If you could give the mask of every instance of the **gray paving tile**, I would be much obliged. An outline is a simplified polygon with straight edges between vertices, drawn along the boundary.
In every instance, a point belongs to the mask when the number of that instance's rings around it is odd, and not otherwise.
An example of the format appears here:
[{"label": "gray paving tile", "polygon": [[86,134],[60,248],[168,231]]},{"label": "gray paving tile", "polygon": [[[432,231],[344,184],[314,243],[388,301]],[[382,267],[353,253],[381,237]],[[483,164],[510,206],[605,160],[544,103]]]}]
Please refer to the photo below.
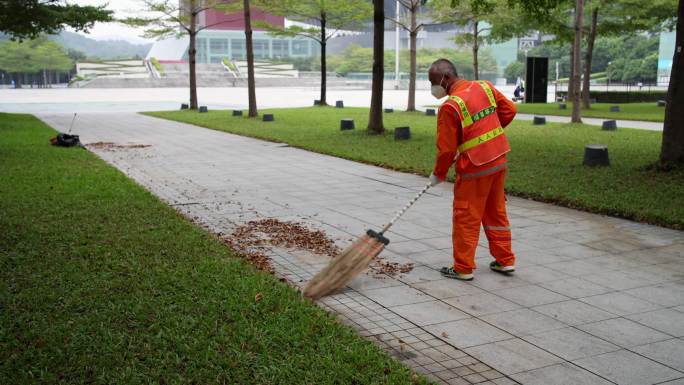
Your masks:
[{"label": "gray paving tile", "polygon": [[670,339],[672,340],[663,341],[640,346],[629,349],[660,363],[680,371],[684,373],[684,340],[680,339]]},{"label": "gray paving tile", "polygon": [[597,295],[607,293],[613,290],[603,286],[576,277],[571,278],[540,283],[541,286],[558,293],[573,298],[579,298]]},{"label": "gray paving tile", "polygon": [[391,287],[367,290],[361,292],[369,298],[386,307],[390,307],[415,303],[424,302],[433,300],[433,298],[419,291],[406,286],[394,286],[396,287]]},{"label": "gray paving tile", "polygon": [[597,271],[598,267],[594,264],[587,262],[583,260],[572,260],[552,264],[545,266],[552,269],[566,274],[569,276],[585,276],[593,273]]},{"label": "gray paving tile", "polygon": [[470,318],[470,315],[463,312],[440,301],[432,301],[393,307],[389,309],[419,326],[423,326]]},{"label": "gray paving tile", "polygon": [[626,293],[645,300],[667,307],[671,307],[684,305],[684,281],[675,281],[651,286],[634,289],[626,291]]},{"label": "gray paving tile", "polygon": [[569,363],[562,363],[512,375],[512,378],[524,385],[608,385],[612,383],[584,369]]},{"label": "gray paving tile", "polygon": [[496,342],[469,348],[464,350],[469,354],[497,370],[507,375],[528,371],[562,362],[561,359],[522,340],[518,339],[512,339],[504,341]]},{"label": "gray paving tile", "polygon": [[647,312],[661,308],[661,306],[645,301],[621,292],[615,292],[589,297],[578,299],[581,301],[617,315],[624,315]]},{"label": "gray paving tile", "polygon": [[397,279],[405,283],[413,284],[415,283],[426,282],[444,279],[438,271],[434,269],[427,266],[415,266],[410,272],[401,274]]},{"label": "gray paving tile", "polygon": [[563,301],[569,299],[568,297],[562,295],[536,285],[526,285],[493,291],[492,293],[500,296],[525,307],[529,307]]},{"label": "gray paving tile", "polygon": [[471,282],[473,285],[483,289],[489,291],[527,285],[528,283],[512,275],[508,276],[493,272],[488,269],[479,269],[475,271],[475,278]]},{"label": "gray paving tile", "polygon": [[529,309],[519,309],[511,311],[482,316],[481,319],[502,329],[516,336],[521,336],[538,333],[545,331],[563,328],[567,326],[565,324],[545,315],[539,313]]},{"label": "gray paving tile", "polygon": [[514,337],[504,331],[475,318],[470,318],[462,320],[449,322],[441,324],[426,326],[425,329],[457,348],[462,349],[473,346],[480,345],[512,338]]},{"label": "gray paving tile", "polygon": [[620,350],[620,347],[581,331],[574,328],[565,328],[522,337],[528,342],[560,357],[566,360],[573,360],[597,355],[613,351]]},{"label": "gray paving tile", "polygon": [[449,266],[453,265],[453,258],[451,253],[443,250],[431,250],[417,253],[412,253],[406,256],[413,261],[418,264],[422,264],[430,266]]},{"label": "gray paving tile", "polygon": [[507,311],[520,308],[520,306],[512,302],[490,293],[483,292],[482,293],[467,295],[444,299],[445,302],[465,312],[475,316],[479,316]]},{"label": "gray paving tile", "polygon": [[632,347],[649,343],[666,340],[673,337],[624,318],[616,318],[577,326],[577,328],[598,337],[622,347]]},{"label": "gray paving tile", "polygon": [[447,278],[442,278],[444,279],[434,281],[415,283],[410,285],[413,287],[439,299],[449,298],[458,296],[485,293],[485,291],[467,282],[465,282]]},{"label": "gray paving tile", "polygon": [[664,382],[663,382],[658,385],[684,385],[684,377],[676,380]]},{"label": "gray paving tile", "polygon": [[602,377],[619,384],[623,385],[634,385],[653,384],[675,379],[680,378],[683,374],[649,359],[625,350],[620,351],[608,353],[601,355],[574,361],[574,363]]},{"label": "gray paving tile", "polygon": [[592,322],[594,322],[616,317],[616,315],[604,311],[588,304],[575,300],[566,301],[534,307],[533,310],[549,316],[564,323],[572,326]]},{"label": "gray paving tile", "polygon": [[521,268],[517,268],[516,273],[516,277],[533,284],[535,284],[552,281],[562,280],[567,278],[567,274],[554,270],[544,266],[526,266]]},{"label": "gray paving tile", "polygon": [[614,254],[617,254],[637,250],[643,247],[630,241],[626,239],[622,238],[623,239],[607,239],[596,241],[586,243],[587,246],[603,251]]},{"label": "gray paving tile", "polygon": [[661,309],[655,311],[625,316],[627,318],[634,321],[654,329],[676,337],[684,337],[684,313],[678,311],[673,309]]},{"label": "gray paving tile", "polygon": [[392,278],[385,275],[379,275],[362,273],[353,279],[347,286],[360,291],[386,287],[399,286],[403,285],[402,282]]},{"label": "gray paving tile", "polygon": [[608,287],[614,290],[625,290],[648,285],[650,284],[657,283],[648,280],[642,275],[637,274],[624,271],[612,271],[608,272],[601,272],[597,274],[586,275],[582,278],[588,281]]}]

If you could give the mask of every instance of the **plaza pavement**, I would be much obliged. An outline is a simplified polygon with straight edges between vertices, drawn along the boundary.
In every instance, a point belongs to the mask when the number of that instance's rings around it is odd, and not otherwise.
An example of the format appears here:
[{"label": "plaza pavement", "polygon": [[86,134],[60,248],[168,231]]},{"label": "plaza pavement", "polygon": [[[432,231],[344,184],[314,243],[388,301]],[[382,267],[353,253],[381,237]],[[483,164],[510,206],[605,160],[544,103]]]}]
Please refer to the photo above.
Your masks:
[{"label": "plaza pavement", "polygon": [[[451,184],[445,183],[428,192],[388,234],[391,242],[381,256],[390,261],[416,264],[412,272],[395,277],[362,274],[343,291],[318,302],[406,365],[443,384],[665,384],[684,385],[684,233],[512,197],[508,203],[518,261],[516,274],[508,278],[489,271],[487,242],[482,238],[477,251],[478,269],[471,283],[442,278],[436,269],[451,263]],[[96,153],[183,214],[212,231],[227,234],[250,219],[269,217],[300,222],[324,231],[342,247],[369,228],[378,228],[427,182],[426,178],[348,161],[273,143],[130,113],[82,114],[74,131],[85,143],[106,142],[147,144],[152,147],[119,150],[95,149]],[[325,257],[274,248],[270,253],[277,274],[300,286],[327,262]],[[37,116],[61,132],[70,127],[70,115],[41,114]]]}]

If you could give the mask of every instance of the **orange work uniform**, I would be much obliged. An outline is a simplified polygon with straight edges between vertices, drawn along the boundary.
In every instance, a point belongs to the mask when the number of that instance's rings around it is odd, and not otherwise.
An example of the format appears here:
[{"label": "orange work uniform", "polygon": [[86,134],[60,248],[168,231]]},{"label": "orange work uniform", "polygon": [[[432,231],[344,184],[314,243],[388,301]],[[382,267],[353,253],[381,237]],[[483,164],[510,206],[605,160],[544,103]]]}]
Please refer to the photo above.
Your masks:
[{"label": "orange work uniform", "polygon": [[514,265],[515,257],[511,245],[511,234],[506,209],[504,186],[507,165],[506,155],[510,148],[503,129],[512,121],[516,113],[516,106],[488,82],[467,81],[460,79],[451,85],[448,98],[439,109],[437,135],[437,157],[433,174],[443,180],[452,164],[456,162],[456,181],[454,188],[452,240],[453,239],[454,270],[460,273],[470,274],[476,268],[475,255],[482,223],[489,243],[490,254],[503,266]]}]

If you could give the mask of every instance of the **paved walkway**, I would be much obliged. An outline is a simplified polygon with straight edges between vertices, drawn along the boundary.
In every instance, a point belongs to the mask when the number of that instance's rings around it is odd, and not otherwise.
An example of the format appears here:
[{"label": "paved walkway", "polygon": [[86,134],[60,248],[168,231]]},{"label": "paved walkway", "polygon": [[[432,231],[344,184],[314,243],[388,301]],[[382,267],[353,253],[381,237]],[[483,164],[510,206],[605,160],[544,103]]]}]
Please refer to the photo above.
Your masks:
[{"label": "paved walkway", "polygon": [[[636,121],[632,120],[617,120],[616,123],[619,128],[630,128],[657,131],[663,131],[663,122]],[[572,118],[564,116],[546,115],[540,114],[536,115],[532,114],[517,114],[515,119],[522,120],[533,120],[534,116],[545,116],[548,122],[569,123]],[[582,121],[584,124],[602,126],[602,123],[607,120],[612,120],[607,118],[594,118],[582,117]]]},{"label": "paved walkway", "polygon": [[[490,260],[486,243],[481,241],[476,258],[480,267],[472,284],[441,278],[436,269],[451,262],[450,226],[451,184],[437,186],[413,207],[388,235],[392,242],[382,255],[391,261],[417,264],[411,272],[396,278],[362,275],[343,291],[319,302],[405,364],[443,384],[530,384],[684,384],[684,233],[591,214],[517,198],[509,198],[509,210],[514,232],[514,247],[519,256],[518,271],[512,278],[498,275],[485,268]],[[152,147],[116,151],[96,150],[97,154],[187,216],[214,231],[225,233],[253,218],[266,217],[300,221],[323,231],[343,245],[369,227],[378,228],[425,183],[427,179],[262,141],[133,114],[83,115],[75,130],[85,143],[100,141],[148,144]],[[271,253],[277,272],[299,286],[326,263],[325,258],[277,249]],[[69,127],[70,115],[41,115],[42,120],[62,131]]]}]

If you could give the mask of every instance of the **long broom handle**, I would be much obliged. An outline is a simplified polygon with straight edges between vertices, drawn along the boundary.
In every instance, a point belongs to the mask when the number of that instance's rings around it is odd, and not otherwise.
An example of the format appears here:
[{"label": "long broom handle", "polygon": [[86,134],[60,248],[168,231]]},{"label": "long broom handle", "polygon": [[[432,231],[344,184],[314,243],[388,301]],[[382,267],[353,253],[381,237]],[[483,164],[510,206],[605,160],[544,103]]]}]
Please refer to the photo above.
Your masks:
[{"label": "long broom handle", "polygon": [[400,210],[397,213],[392,220],[383,227],[379,234],[381,235],[385,233],[412,205],[432,186],[429,182],[425,187]]}]

